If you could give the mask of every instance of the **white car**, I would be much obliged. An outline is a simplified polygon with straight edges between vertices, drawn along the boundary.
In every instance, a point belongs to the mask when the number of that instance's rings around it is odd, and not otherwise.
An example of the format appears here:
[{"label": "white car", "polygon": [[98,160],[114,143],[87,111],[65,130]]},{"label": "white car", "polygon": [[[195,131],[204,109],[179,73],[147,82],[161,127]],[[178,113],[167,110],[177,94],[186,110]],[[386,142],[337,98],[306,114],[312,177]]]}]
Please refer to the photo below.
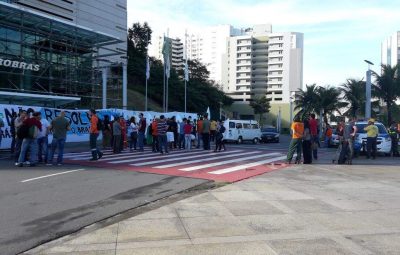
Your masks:
[{"label": "white car", "polygon": [[[392,144],[390,136],[387,131],[385,127],[382,123],[378,122],[375,122],[375,124],[378,128],[379,132],[377,140],[377,151],[378,153],[382,153],[386,155],[390,155],[391,151],[391,146]],[[361,151],[366,152],[367,135],[365,130],[364,129],[368,124],[368,122],[366,121],[355,122],[357,129],[356,138],[360,144],[363,144]]]}]

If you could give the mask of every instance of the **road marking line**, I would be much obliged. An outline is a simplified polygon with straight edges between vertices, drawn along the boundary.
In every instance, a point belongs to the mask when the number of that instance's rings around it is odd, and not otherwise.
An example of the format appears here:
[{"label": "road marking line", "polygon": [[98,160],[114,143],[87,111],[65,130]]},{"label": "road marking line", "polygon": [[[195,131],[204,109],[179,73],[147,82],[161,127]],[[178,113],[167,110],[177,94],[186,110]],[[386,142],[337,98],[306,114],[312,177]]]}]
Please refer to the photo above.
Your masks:
[{"label": "road marking line", "polygon": [[202,165],[194,166],[180,169],[178,170],[185,171],[192,171],[207,168],[221,165],[225,165],[225,164],[238,162],[246,160],[258,158],[271,156],[275,156],[282,155],[281,153],[268,153],[266,154],[261,154],[253,156],[246,157],[223,161],[212,163]]},{"label": "road marking line", "polygon": [[[180,160],[189,159],[195,158],[206,157],[210,154],[207,153],[203,153],[200,155],[192,156],[176,158],[168,159],[164,159],[153,161],[141,163],[134,164],[130,164],[130,165],[135,166],[141,166],[150,165],[158,163],[162,163],[167,162]],[[229,153],[240,152],[242,151],[240,150],[235,150],[233,151],[229,151]],[[203,159],[206,160],[208,159]]]},{"label": "road marking line", "polygon": [[[181,155],[187,155],[200,154],[204,155],[204,152],[202,151],[192,151],[194,152],[187,153],[183,152],[177,153],[170,153],[170,155],[161,156],[160,153],[155,153],[152,155],[144,157],[136,156],[132,157],[128,157],[130,158],[126,160],[114,161],[108,162],[106,163],[115,164],[125,163],[129,162],[140,161],[151,159],[157,159],[161,158],[161,157],[165,159],[166,158],[177,157]],[[105,158],[104,161],[107,161],[107,158]]]},{"label": "road marking line", "polygon": [[[211,155],[213,156],[207,159],[208,160],[213,160],[227,158],[239,156],[243,155],[254,154],[254,152],[244,152],[246,153],[230,154],[228,155],[222,154],[222,156],[218,154]],[[182,162],[165,165],[154,167],[160,169],[164,168],[173,167],[177,166],[190,164],[195,163],[203,162],[205,160],[203,159],[198,159],[200,160],[195,160]]]},{"label": "road marking line", "polygon": [[218,175],[236,171],[243,169],[260,165],[268,163],[279,160],[285,159],[286,157],[287,156],[282,156],[280,157],[273,158],[266,160],[264,160],[252,163],[246,164],[244,165],[227,168],[211,172],[209,173]]},{"label": "road marking line", "polygon": [[54,176],[70,173],[80,171],[86,170],[84,169],[75,169],[77,170],[72,170],[58,173],[54,174],[47,175],[34,178],[28,179],[27,179],[20,182],[23,183],[31,181],[40,179]]}]

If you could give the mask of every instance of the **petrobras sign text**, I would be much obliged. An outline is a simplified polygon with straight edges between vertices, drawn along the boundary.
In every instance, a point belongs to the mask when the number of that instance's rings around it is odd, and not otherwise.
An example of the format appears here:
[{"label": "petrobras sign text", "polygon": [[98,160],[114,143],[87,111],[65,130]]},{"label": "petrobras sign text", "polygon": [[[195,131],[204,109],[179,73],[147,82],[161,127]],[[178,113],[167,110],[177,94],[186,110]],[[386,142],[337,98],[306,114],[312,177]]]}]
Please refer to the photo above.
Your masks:
[{"label": "petrobras sign text", "polygon": [[29,63],[17,61],[16,60],[4,59],[0,58],[0,66],[8,67],[12,68],[16,68],[25,70],[38,71],[40,70],[40,65],[36,64]]}]

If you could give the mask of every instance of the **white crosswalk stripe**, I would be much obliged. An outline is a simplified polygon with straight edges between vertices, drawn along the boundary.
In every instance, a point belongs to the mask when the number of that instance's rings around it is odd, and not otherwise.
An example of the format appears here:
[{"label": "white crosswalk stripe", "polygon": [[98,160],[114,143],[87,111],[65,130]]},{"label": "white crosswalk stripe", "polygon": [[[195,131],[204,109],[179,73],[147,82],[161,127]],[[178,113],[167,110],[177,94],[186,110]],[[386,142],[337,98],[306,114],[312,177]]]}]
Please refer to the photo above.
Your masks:
[{"label": "white crosswalk stripe", "polygon": [[[213,154],[211,157],[207,158],[207,160],[216,160],[233,157],[241,156],[245,155],[254,154],[254,152],[249,152],[230,154],[226,155],[225,152],[221,155],[217,154]],[[199,160],[194,160],[181,162],[170,164],[158,166],[154,167],[160,169],[178,166],[196,163],[203,162],[204,162],[205,159],[197,159]]]},{"label": "white crosswalk stripe", "polygon": [[235,159],[217,162],[201,165],[194,166],[180,169],[178,170],[185,171],[193,171],[201,169],[208,168],[216,166],[224,165],[226,164],[239,162],[248,160],[253,159],[267,157],[282,155],[279,153],[265,153],[267,154],[263,154],[246,157],[243,157]]},{"label": "white crosswalk stripe", "polygon": [[[130,165],[135,166],[141,166],[150,165],[167,162],[181,160],[197,158],[199,158],[207,156],[208,153],[210,153],[209,151],[206,153],[202,153],[201,155],[189,156],[177,158],[168,159],[164,159],[147,162],[132,164]],[[235,151],[231,151],[231,153],[238,152],[242,151],[240,150],[233,150]],[[203,160],[207,160],[207,157],[206,159]]]},{"label": "white crosswalk stripe", "polygon": [[228,173],[233,172],[251,167],[269,163],[276,161],[282,160],[286,158],[286,156],[281,156],[279,157],[271,158],[269,159],[255,162],[242,165],[233,167],[231,167],[210,172],[210,174],[214,174],[218,175]]},{"label": "white crosswalk stripe", "polygon": [[[144,156],[132,156],[125,160],[113,161],[108,162],[106,163],[115,164],[128,163],[130,162],[146,160],[152,159],[156,159],[160,158],[160,154],[158,152],[156,155]],[[197,151],[190,152],[184,153],[186,152],[177,153],[173,153],[167,154],[164,156],[162,156],[163,160],[160,161],[164,162],[165,160],[163,159],[168,158],[174,158],[181,159],[177,157],[179,157],[182,155],[188,156],[189,155],[195,155],[199,154],[203,156],[204,156],[204,152],[203,150],[201,151],[197,150]],[[104,161],[108,161],[106,157],[104,160]]]}]

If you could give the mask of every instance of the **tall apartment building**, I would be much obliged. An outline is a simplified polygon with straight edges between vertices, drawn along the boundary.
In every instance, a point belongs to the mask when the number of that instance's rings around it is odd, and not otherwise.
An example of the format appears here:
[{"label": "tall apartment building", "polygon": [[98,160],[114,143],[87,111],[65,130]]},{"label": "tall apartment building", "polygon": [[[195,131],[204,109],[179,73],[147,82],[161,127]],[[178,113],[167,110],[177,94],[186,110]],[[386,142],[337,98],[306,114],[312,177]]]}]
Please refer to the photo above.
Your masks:
[{"label": "tall apartment building", "polygon": [[270,26],[265,26],[261,25],[247,30],[246,35],[230,37],[227,42],[228,51],[224,58],[223,68],[225,69],[223,81],[223,90],[233,97],[236,102],[248,103],[256,97],[265,96],[270,99],[272,103],[289,103],[290,91],[295,91],[302,87],[303,38],[303,34],[299,33],[272,33]]},{"label": "tall apartment building", "polygon": [[400,30],[389,37],[383,42],[382,41],[381,50],[381,63],[386,65],[388,64],[392,66],[393,66],[400,63]]},{"label": "tall apartment building", "polygon": [[223,55],[226,54],[227,49],[226,46],[226,41],[228,37],[239,35],[243,32],[239,29],[234,28],[230,25],[218,25],[220,26],[209,27],[204,29],[196,34],[190,34],[188,37],[187,50],[189,59],[196,59],[205,65],[210,73],[210,80],[214,80],[217,84],[221,84],[224,70],[222,69],[223,59]]},{"label": "tall apartment building", "polygon": [[[127,5],[126,0],[103,1],[91,0],[54,0],[50,1],[34,0],[0,0],[0,40],[5,47],[0,46],[1,59],[10,61],[14,64],[9,66],[5,65],[0,66],[1,76],[0,88],[3,95],[7,95],[13,90],[12,103],[36,103],[30,93],[34,94],[37,99],[39,94],[46,95],[42,99],[50,105],[59,105],[71,103],[71,107],[88,106],[95,106],[99,107],[101,102],[107,106],[107,96],[107,90],[111,87],[115,87],[115,80],[122,80],[122,87],[126,89],[127,15]],[[123,69],[117,73],[121,76],[117,78],[109,74],[117,74],[109,70]],[[38,67],[32,70],[26,70],[30,63]],[[126,92],[122,104],[126,106]],[[109,102],[116,106],[119,102]],[[16,69],[18,61],[22,64]]]},{"label": "tall apartment building", "polygon": [[[184,45],[180,38],[169,38],[171,42],[170,48],[171,56],[171,66],[176,70],[182,70],[184,66]],[[162,52],[164,41],[164,36],[153,36],[152,41],[151,39],[151,44],[149,47],[149,55],[163,61],[163,56]]]}]

